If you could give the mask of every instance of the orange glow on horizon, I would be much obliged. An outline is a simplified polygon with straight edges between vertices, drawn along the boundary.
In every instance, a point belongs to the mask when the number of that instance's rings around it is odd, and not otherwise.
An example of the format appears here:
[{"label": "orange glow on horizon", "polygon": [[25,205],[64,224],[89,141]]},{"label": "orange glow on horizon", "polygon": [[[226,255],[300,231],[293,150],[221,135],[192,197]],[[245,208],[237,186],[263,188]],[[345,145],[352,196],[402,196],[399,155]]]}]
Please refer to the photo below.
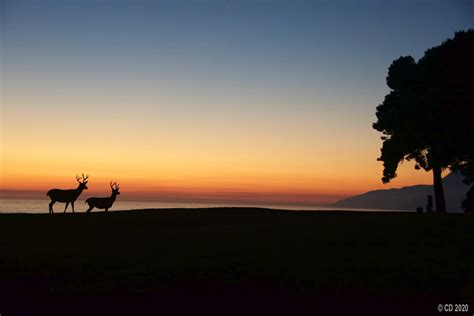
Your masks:
[{"label": "orange glow on horizon", "polygon": [[[380,180],[381,169],[378,165],[377,178],[373,176],[374,172],[359,171],[355,176],[329,170],[306,172],[289,168],[277,170],[257,166],[252,171],[243,167],[232,170],[221,168],[198,168],[193,172],[193,166],[183,162],[182,168],[157,168],[152,172],[145,172],[149,165],[121,168],[113,165],[103,169],[94,168],[94,163],[85,166],[81,171],[73,172],[69,167],[58,164],[57,168],[46,162],[35,169],[25,160],[8,161],[4,159],[0,186],[0,190],[4,191],[4,197],[8,197],[8,191],[46,191],[53,188],[73,188],[77,186],[74,176],[83,170],[90,176],[88,185],[89,189],[85,194],[89,196],[96,194],[105,195],[110,193],[109,182],[117,179],[121,185],[122,199],[146,198],[174,201],[192,201],[225,202],[229,203],[246,201],[251,203],[256,201],[283,204],[309,204],[314,205],[332,203],[342,198],[372,190],[431,182],[431,174],[419,171],[415,172],[411,164],[401,164],[398,178],[388,185],[383,185]],[[4,168],[15,164],[14,168]]]}]

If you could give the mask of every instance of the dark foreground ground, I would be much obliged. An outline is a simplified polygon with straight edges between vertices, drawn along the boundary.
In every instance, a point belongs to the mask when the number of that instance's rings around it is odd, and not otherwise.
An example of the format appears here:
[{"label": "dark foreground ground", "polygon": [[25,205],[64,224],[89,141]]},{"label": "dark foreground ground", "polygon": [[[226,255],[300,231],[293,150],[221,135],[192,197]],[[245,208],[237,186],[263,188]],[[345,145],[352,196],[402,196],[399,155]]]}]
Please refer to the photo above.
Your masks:
[{"label": "dark foreground ground", "polygon": [[243,315],[307,314],[316,315],[338,314],[351,315],[435,315],[456,313],[438,312],[438,304],[468,304],[469,312],[458,315],[474,315],[474,217],[461,214],[445,214],[326,212],[296,212],[242,208],[153,210],[82,214],[0,214],[0,315],[5,316],[21,314],[104,315],[234,314]]}]

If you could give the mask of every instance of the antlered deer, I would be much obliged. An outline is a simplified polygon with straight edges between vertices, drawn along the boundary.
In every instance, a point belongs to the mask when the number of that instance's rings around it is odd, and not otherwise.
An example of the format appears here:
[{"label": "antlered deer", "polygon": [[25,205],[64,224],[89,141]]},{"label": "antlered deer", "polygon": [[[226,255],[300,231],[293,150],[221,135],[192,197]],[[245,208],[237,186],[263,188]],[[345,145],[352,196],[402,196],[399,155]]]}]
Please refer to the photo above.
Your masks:
[{"label": "antlered deer", "polygon": [[75,189],[64,190],[58,189],[53,189],[47,192],[47,196],[49,196],[51,200],[49,204],[49,213],[53,213],[53,206],[55,202],[67,203],[64,210],[64,214],[69,204],[71,202],[73,214],[74,212],[74,203],[78,197],[84,189],[88,189],[86,185],[87,183],[88,175],[84,176],[83,173],[81,178],[77,174],[75,179],[79,182],[79,186]]},{"label": "antlered deer", "polygon": [[111,208],[116,199],[116,196],[120,194],[119,190],[119,186],[115,181],[114,183],[110,182],[110,186],[112,190],[112,193],[110,197],[92,197],[87,199],[86,202],[89,206],[89,208],[86,212],[88,213],[95,207],[99,209],[103,209],[107,212],[109,208]]}]

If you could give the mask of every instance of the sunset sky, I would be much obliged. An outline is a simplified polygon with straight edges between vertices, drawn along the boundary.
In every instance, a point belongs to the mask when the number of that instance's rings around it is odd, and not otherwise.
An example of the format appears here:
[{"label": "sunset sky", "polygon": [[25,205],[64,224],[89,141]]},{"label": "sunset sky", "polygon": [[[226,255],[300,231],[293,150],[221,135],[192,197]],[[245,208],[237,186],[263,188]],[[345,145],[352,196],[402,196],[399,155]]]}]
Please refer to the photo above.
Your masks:
[{"label": "sunset sky", "polygon": [[385,81],[389,64],[403,54],[420,58],[425,50],[453,36],[455,31],[474,27],[474,6],[467,1],[229,1],[92,1],[88,0],[40,1],[0,0],[1,107],[0,190],[46,192],[50,188],[72,188],[76,186],[75,175],[83,172],[90,175],[89,192],[108,192],[110,179],[121,182],[122,198],[154,197],[173,200],[216,200],[232,203],[244,201],[320,204],[370,190],[431,182],[431,174],[414,170],[411,163],[403,164],[396,179],[387,186],[381,183],[382,164],[376,160],[381,144],[380,135],[370,127],[375,120],[375,109],[388,91]]}]

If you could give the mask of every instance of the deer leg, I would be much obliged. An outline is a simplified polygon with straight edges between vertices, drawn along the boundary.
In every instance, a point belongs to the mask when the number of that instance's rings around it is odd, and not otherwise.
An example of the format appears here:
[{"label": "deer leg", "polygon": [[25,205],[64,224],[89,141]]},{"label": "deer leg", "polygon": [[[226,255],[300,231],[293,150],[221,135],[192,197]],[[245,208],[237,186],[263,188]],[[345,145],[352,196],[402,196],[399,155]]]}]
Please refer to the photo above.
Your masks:
[{"label": "deer leg", "polygon": [[69,204],[69,202],[66,202],[66,207],[65,205],[64,213],[66,213],[66,210]]},{"label": "deer leg", "polygon": [[49,213],[54,213],[53,208],[53,204],[54,206],[55,201],[51,201],[49,204]]},{"label": "deer leg", "polygon": [[105,208],[105,212],[108,212],[108,208]]},{"label": "deer leg", "polygon": [[74,201],[71,202],[72,207],[72,211],[74,214]]},{"label": "deer leg", "polygon": [[90,205],[89,206],[89,207],[87,211],[86,212],[86,213],[90,213],[90,211],[95,207]]}]

